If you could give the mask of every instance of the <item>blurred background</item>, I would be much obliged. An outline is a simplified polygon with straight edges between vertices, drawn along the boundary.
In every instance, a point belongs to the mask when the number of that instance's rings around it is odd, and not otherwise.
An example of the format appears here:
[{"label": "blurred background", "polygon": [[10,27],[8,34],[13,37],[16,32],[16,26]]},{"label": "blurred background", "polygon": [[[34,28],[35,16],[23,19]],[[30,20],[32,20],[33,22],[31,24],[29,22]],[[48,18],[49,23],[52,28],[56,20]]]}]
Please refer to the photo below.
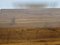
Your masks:
[{"label": "blurred background", "polygon": [[[0,0],[0,9],[2,9],[2,10],[0,10],[0,27],[2,27],[5,26],[6,27],[7,24],[7,28],[9,25],[12,25],[15,26],[15,25],[19,25],[20,26],[20,25],[25,25],[26,26],[27,25],[27,27],[31,25],[31,28],[32,26],[42,26],[43,27],[44,26],[44,27],[47,27],[50,26],[51,28],[52,26],[60,26],[59,24],[60,24],[60,10],[59,9],[55,9],[55,8],[60,8],[60,0]],[[26,8],[27,10],[25,10]],[[36,10],[36,9],[38,9]],[[21,24],[19,25],[19,24]],[[44,9],[43,9],[44,8]],[[49,9],[48,8],[49,8]],[[51,9],[50,9],[51,8]],[[54,9],[53,9],[54,8]],[[12,10],[13,9],[13,10]],[[20,9],[20,10],[19,9]]]},{"label": "blurred background", "polygon": [[60,8],[60,0],[0,0],[0,9],[23,9],[21,8],[25,9],[30,8],[35,8],[33,7],[38,8]]}]

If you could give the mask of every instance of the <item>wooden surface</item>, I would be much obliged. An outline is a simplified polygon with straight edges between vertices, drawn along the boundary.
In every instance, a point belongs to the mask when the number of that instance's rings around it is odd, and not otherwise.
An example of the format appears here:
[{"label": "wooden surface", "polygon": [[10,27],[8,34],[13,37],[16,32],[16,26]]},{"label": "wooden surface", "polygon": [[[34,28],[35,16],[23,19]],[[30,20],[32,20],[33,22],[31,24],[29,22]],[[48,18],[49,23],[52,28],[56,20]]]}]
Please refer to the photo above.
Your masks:
[{"label": "wooden surface", "polygon": [[[0,45],[60,45],[60,9],[44,9],[36,10],[32,10],[28,9],[30,10],[16,9],[2,9],[4,10],[0,10]],[[14,20],[16,21],[13,21]]]}]

